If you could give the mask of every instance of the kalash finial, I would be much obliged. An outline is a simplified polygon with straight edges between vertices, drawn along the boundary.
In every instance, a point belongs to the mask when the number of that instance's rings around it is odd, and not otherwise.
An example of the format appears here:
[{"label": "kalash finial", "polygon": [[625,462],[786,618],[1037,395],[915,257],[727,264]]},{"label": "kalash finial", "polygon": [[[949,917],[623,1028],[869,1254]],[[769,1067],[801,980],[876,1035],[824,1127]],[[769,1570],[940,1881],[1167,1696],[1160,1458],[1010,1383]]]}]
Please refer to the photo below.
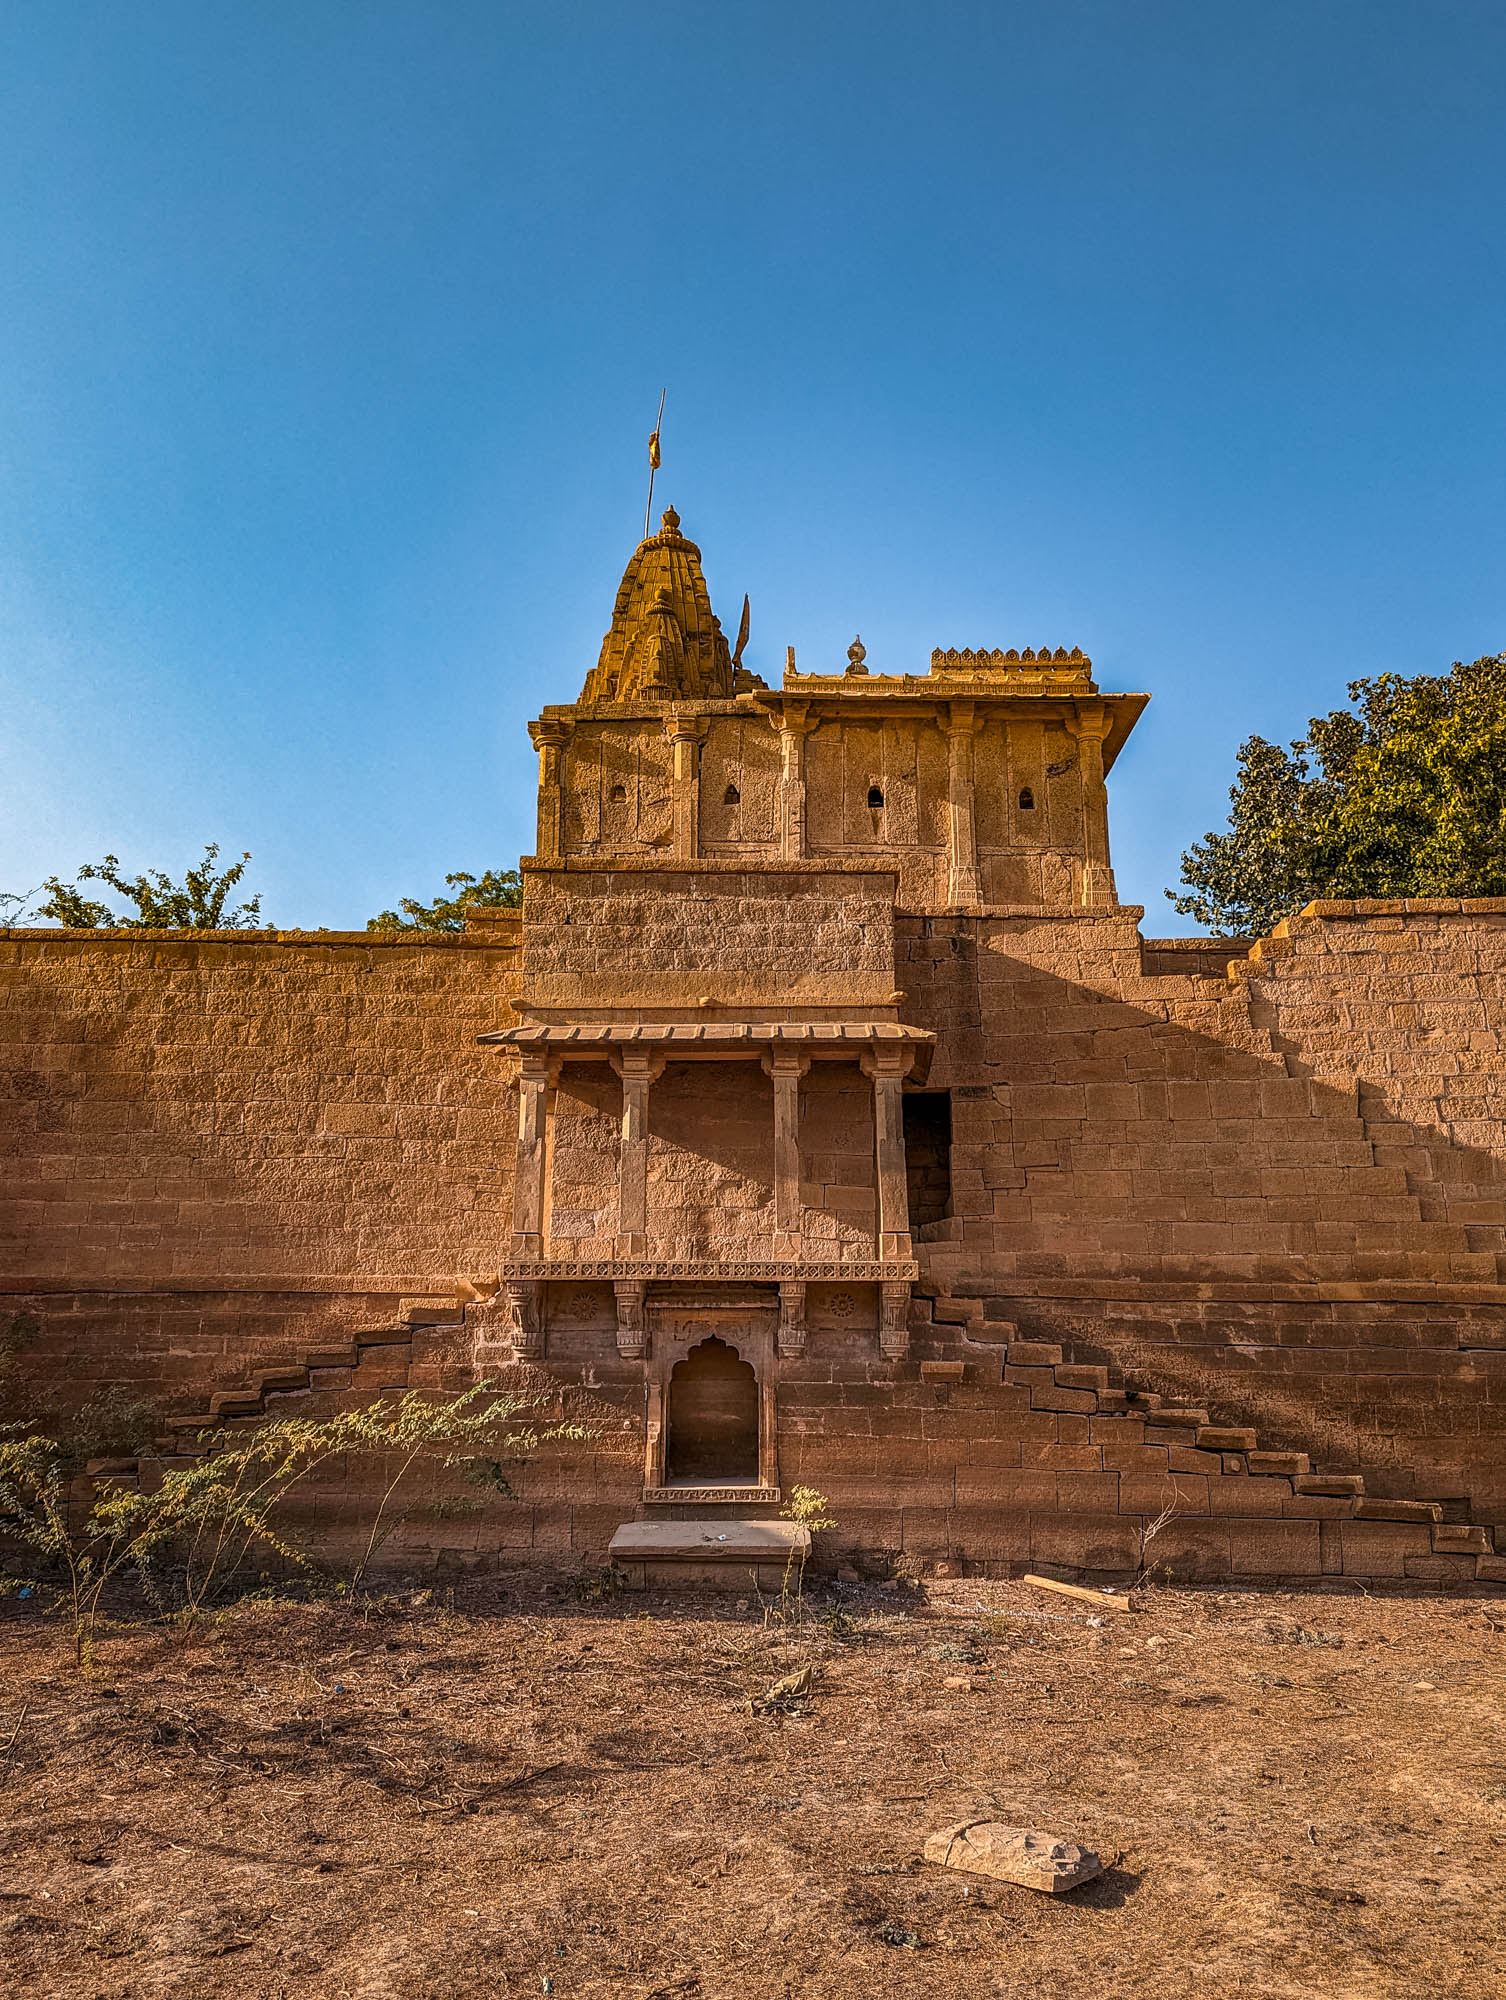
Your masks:
[{"label": "kalash finial", "polygon": [[664,511],[661,521],[661,531],[672,535],[678,533],[680,525],[680,517],[674,508],[670,506]]},{"label": "kalash finial", "polygon": [[848,649],[848,665],[846,671],[848,677],[866,676],[868,672],[866,665],[866,650],[859,635],[855,637]]}]

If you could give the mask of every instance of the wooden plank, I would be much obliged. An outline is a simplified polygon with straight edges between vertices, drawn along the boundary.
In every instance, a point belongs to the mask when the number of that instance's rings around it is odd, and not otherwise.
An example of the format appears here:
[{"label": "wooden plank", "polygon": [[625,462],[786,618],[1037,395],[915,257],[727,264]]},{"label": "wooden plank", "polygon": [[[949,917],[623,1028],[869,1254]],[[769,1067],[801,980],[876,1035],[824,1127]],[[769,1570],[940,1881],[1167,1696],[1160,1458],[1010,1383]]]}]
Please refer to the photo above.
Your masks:
[{"label": "wooden plank", "polygon": [[1096,1606],[1127,1612],[1133,1609],[1131,1600],[1126,1596],[1059,1581],[1027,1573],[1022,1580],[1027,1585],[1075,1598]]}]

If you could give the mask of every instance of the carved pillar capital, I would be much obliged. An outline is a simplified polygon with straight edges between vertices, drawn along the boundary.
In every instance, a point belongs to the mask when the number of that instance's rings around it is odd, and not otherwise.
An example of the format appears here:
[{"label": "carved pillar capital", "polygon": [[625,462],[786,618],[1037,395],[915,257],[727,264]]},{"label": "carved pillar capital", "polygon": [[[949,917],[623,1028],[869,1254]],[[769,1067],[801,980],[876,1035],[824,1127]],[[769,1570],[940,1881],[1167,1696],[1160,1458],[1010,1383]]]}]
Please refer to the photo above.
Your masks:
[{"label": "carved pillar capital", "polygon": [[699,851],[699,810],[700,746],[708,728],[708,717],[694,713],[671,712],[664,717],[665,733],[672,747],[673,854],[679,859],[693,860]]},{"label": "carved pillar capital", "polygon": [[780,801],[780,840],[782,857],[787,860],[804,858],[806,851],[806,810],[805,739],[818,725],[820,719],[811,716],[809,702],[781,703],[770,711],[770,723],[779,732],[781,755]]},{"label": "carved pillar capital", "polygon": [[563,753],[573,731],[573,724],[561,718],[544,717],[529,723],[529,733],[540,758],[536,847],[537,856],[542,862],[557,862],[562,856],[563,828]]}]

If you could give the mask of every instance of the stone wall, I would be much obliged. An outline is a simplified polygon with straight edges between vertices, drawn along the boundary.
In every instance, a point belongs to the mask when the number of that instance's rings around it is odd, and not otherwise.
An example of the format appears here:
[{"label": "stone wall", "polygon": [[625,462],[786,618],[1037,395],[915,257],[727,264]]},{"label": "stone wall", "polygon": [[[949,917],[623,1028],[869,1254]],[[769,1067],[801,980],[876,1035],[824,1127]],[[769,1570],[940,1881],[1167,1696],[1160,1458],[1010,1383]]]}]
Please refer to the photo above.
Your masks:
[{"label": "stone wall", "polygon": [[157,1393],[235,1386],[248,1368],[395,1312],[399,1297],[497,1269],[506,1246],[518,1101],[498,1056],[477,1046],[476,1035],[509,1021],[516,948],[505,925],[494,942],[255,934],[211,941],[152,934],[38,934],[1,937],[0,1291],[40,1316],[50,1351],[79,1394],[98,1381],[133,1381]]},{"label": "stone wall", "polygon": [[[1365,1475],[1368,1493],[1506,1525],[1506,904],[1318,905],[1249,952],[1140,939],[1130,910],[1054,917],[901,918],[895,934],[905,1017],[940,1037],[929,1086],[952,1091],[952,1216],[925,1232],[911,1362],[880,1362],[872,1289],[810,1290],[808,1356],[780,1364],[783,1477],[822,1485],[874,1540],[920,1549],[1018,1547],[1021,1515],[1104,1513],[1126,1470],[1068,1421],[1084,1412],[1021,1406],[1002,1370],[1009,1338],[1059,1344],[1073,1363],[1259,1430],[1262,1446]],[[98,1382],[132,1382],[180,1408],[333,1341],[400,1324],[406,1294],[484,1292],[505,1240],[518,1105],[504,1059],[474,1038],[507,1022],[519,976],[508,926],[495,939],[383,943],[363,937],[6,936],[4,955],[4,1309],[38,1313],[44,1362],[80,1396]],[[767,1079],[752,1063],[671,1068],[649,1101],[671,1236],[716,1250],[768,1216]],[[802,1088],[802,1170],[808,1237],[856,1243],[873,1231],[871,1090],[851,1065],[815,1063]],[[552,1201],[560,1242],[603,1256],[610,1239],[620,1087],[605,1063],[568,1067],[557,1100]],[[562,1290],[550,1307],[550,1365],[631,1416],[641,1405],[640,1378],[616,1354],[611,1299]],[[631,1451],[605,1486],[560,1469],[529,1534],[557,1551],[591,1552],[596,1526],[632,1499]],[[697,1133],[697,1094],[718,1105],[719,1161]],[[1263,1491],[1250,1482],[1220,1502],[1253,1506]],[[1028,1445],[1078,1454],[1026,1464]],[[962,1372],[929,1380],[922,1362]]]}]

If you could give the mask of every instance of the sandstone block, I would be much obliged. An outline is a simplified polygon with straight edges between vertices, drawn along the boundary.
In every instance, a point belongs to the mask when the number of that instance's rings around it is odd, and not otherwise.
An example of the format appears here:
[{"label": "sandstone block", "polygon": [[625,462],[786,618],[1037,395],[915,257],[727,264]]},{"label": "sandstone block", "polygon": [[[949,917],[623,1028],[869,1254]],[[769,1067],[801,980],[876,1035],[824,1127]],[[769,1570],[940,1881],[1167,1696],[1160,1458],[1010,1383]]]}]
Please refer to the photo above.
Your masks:
[{"label": "sandstone block", "polygon": [[1007,1361],[1011,1367],[1052,1369],[1062,1363],[1063,1355],[1060,1346],[1047,1343],[1027,1341],[1011,1341],[1007,1354]]},{"label": "sandstone block", "polygon": [[1056,1895],[1064,1894],[1103,1872],[1100,1857],[1074,1843],[1036,1830],[990,1822],[964,1822],[927,1837],[923,1850],[926,1859],[935,1864],[971,1872]]}]

